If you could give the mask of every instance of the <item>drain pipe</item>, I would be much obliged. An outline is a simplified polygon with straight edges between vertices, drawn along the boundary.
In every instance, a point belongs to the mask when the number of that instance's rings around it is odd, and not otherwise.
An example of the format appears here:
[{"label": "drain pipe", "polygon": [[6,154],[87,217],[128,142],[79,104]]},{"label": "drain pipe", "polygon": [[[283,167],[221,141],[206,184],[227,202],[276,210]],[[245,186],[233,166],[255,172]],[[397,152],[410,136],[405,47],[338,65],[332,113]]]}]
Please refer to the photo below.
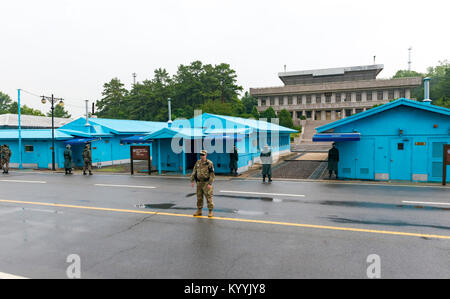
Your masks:
[{"label": "drain pipe", "polygon": [[88,104],[88,100],[85,100],[86,104],[86,122],[85,126],[88,127],[86,126],[90,126],[89,121],[89,111]]},{"label": "drain pipe", "polygon": [[172,124],[171,113],[171,98],[168,98],[168,115],[169,119],[168,121],[168,125],[170,128]]}]

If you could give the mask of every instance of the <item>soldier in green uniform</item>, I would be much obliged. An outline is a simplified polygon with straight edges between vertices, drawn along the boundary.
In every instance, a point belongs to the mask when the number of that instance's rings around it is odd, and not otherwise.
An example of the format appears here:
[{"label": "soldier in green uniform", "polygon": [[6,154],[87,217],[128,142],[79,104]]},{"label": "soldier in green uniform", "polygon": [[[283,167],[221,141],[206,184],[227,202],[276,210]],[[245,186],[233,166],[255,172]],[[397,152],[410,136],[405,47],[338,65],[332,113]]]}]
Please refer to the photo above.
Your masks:
[{"label": "soldier in green uniform", "polygon": [[335,147],[335,143],[333,143],[331,148],[328,153],[328,165],[329,177],[330,179],[333,171],[334,171],[336,176],[336,180],[338,177],[338,168],[339,156],[339,152],[337,148]]},{"label": "soldier in green uniform", "polygon": [[213,210],[214,206],[212,198],[213,194],[213,189],[212,184],[215,178],[214,170],[214,166],[212,162],[206,158],[207,154],[206,150],[202,150],[200,154],[201,159],[197,161],[194,166],[193,171],[191,177],[191,184],[194,188],[194,180],[197,184],[197,211],[193,216],[201,216],[204,202],[203,197],[207,198],[206,199],[209,212],[208,217],[213,217]]},{"label": "soldier in green uniform", "polygon": [[2,157],[2,153],[3,145],[0,145],[0,169],[4,168],[3,167],[2,163],[1,163],[3,155]]},{"label": "soldier in green uniform", "polygon": [[268,145],[265,145],[262,151],[261,152],[260,157],[262,165],[262,171],[263,181],[264,183],[267,175],[268,178],[268,182],[272,182],[271,175],[272,177],[271,165],[273,161],[271,151]]},{"label": "soldier in green uniform", "polygon": [[1,162],[4,174],[8,174],[9,170],[9,165],[11,154],[12,154],[10,148],[9,150],[9,146],[5,144],[3,146],[1,150]]},{"label": "soldier in green uniform", "polygon": [[230,171],[232,175],[237,175],[237,168],[238,154],[236,146],[233,147],[233,151],[234,152],[230,153]]},{"label": "soldier in green uniform", "polygon": [[86,175],[86,170],[90,171],[89,172],[89,175],[92,175],[92,157],[90,148],[90,144],[86,144],[86,145],[82,154],[84,163],[83,170],[83,175]]},{"label": "soldier in green uniform", "polygon": [[66,148],[64,152],[64,162],[65,174],[72,174],[72,154],[71,147],[70,145],[66,145]]}]

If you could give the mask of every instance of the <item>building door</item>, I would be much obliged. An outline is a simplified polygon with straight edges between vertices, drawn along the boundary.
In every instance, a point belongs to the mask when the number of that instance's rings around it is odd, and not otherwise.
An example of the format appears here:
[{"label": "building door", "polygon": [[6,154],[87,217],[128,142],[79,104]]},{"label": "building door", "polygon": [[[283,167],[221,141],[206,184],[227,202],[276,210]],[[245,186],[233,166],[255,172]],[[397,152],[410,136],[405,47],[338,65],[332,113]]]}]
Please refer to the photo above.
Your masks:
[{"label": "building door", "polygon": [[412,180],[411,167],[411,143],[408,139],[402,138],[395,138],[390,141],[390,179],[395,180]]},{"label": "building door", "polygon": [[331,111],[326,111],[326,120],[331,120]]},{"label": "building door", "polygon": [[359,141],[355,142],[357,149],[355,159],[355,170],[357,179],[365,179],[374,180],[374,164],[375,156],[374,139],[362,139]]}]

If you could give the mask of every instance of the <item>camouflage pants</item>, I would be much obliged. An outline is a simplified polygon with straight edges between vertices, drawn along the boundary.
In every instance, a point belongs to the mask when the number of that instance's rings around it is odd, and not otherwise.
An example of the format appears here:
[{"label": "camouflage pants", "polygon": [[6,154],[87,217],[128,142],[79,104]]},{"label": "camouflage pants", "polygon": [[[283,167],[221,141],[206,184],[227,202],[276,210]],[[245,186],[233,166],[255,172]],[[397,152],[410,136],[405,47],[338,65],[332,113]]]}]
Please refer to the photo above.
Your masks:
[{"label": "camouflage pants", "polygon": [[84,163],[83,172],[86,172],[87,169],[90,173],[92,170],[92,162],[90,160],[86,159],[84,159]]},{"label": "camouflage pants", "polygon": [[207,206],[210,211],[214,208],[214,204],[212,199],[213,193],[213,187],[209,188],[208,187],[208,182],[197,182],[197,192],[196,190],[197,198],[197,208],[202,210],[204,203],[203,197],[205,197],[207,202]]},{"label": "camouflage pants", "polygon": [[9,171],[9,160],[5,159],[2,159],[1,161],[2,169],[5,171]]}]

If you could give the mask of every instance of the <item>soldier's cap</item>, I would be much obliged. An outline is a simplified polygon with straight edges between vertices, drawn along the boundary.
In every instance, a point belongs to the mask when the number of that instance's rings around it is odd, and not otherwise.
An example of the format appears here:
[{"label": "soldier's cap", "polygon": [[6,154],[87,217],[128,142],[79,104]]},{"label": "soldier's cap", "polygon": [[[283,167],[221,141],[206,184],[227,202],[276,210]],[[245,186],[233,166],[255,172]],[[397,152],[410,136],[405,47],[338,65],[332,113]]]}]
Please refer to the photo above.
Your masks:
[{"label": "soldier's cap", "polygon": [[71,148],[71,146],[72,145],[68,144],[67,143],[66,148]]},{"label": "soldier's cap", "polygon": [[207,151],[206,150],[202,150],[200,153],[200,155],[207,155]]}]

